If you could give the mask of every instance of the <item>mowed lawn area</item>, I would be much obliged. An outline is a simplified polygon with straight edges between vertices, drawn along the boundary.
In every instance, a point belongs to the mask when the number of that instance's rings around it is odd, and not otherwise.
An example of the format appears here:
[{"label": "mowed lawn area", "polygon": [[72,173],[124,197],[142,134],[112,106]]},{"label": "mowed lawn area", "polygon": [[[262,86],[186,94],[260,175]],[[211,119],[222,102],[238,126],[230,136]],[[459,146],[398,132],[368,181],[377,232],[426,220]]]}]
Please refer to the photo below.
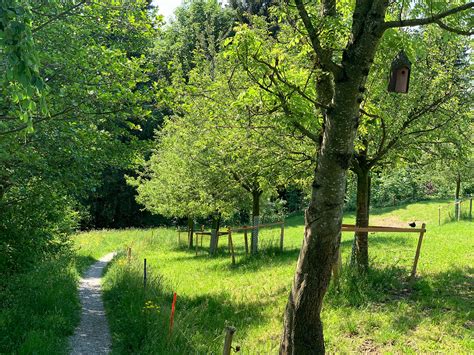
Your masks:
[{"label": "mowed lawn area", "polygon": [[[262,229],[260,236],[260,256],[246,258],[242,234],[233,235],[237,256],[236,265],[232,267],[227,248],[227,237],[221,237],[219,257],[211,258],[207,255],[208,238],[204,240],[198,255],[182,246],[178,248],[176,231],[164,228],[97,231],[75,235],[79,261],[84,265],[112,250],[120,252],[106,273],[104,284],[106,305],[113,336],[113,349],[115,353],[180,354],[221,353],[225,326],[232,325],[238,328],[232,344],[240,346],[242,354],[260,354],[277,353],[285,308],[303,235],[303,216],[297,215],[286,219],[284,252],[278,251],[279,229]],[[438,205],[448,206],[446,202],[430,201],[372,211],[371,224],[404,226],[413,221],[428,223],[418,266],[418,280],[411,286],[407,283],[418,239],[418,234],[377,233],[369,235],[370,272],[364,278],[351,273],[348,263],[353,233],[344,233],[342,242],[343,274],[338,287],[332,285],[325,299],[323,317],[328,352],[440,352],[461,354],[474,352],[473,330],[474,326],[474,230],[472,222],[466,220],[458,222],[445,221],[438,227]],[[173,292],[178,293],[173,333],[169,334],[169,320]],[[148,282],[145,290],[143,284],[143,258],[148,262]],[[128,264],[125,251],[129,245],[132,249],[132,262]],[[346,214],[345,223],[354,223],[354,215]]]}]

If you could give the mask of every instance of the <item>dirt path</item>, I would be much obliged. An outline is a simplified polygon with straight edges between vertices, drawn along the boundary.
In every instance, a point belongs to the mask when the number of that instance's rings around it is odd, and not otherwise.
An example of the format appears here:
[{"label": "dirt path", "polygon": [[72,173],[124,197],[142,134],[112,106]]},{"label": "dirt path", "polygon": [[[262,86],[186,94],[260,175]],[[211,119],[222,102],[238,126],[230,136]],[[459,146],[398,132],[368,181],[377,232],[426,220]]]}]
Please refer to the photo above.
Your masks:
[{"label": "dirt path", "polygon": [[81,320],[79,325],[76,329],[74,334],[70,339],[70,354],[106,354],[110,352],[111,344],[111,339],[107,320],[101,296],[101,279],[104,269],[114,256],[113,252],[103,257],[88,269],[80,280],[79,293],[82,307]]}]

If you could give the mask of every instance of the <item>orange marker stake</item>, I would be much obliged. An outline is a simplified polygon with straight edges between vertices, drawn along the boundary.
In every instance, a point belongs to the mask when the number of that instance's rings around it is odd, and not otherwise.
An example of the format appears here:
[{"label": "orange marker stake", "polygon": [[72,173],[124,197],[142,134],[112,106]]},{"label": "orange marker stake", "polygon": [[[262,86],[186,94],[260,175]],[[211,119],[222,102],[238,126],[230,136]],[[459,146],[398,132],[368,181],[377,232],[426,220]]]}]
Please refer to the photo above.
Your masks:
[{"label": "orange marker stake", "polygon": [[175,306],[176,304],[177,294],[175,291],[173,298],[172,306],[171,310],[170,323],[169,331],[169,335],[171,335],[173,327],[174,321]]}]

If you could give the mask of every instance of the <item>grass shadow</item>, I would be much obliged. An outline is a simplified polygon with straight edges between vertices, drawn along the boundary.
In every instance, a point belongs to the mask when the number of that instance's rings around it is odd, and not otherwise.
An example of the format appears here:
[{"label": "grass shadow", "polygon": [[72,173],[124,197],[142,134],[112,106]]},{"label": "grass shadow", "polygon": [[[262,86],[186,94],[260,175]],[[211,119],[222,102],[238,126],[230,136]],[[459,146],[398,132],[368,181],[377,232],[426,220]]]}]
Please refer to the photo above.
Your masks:
[{"label": "grass shadow", "polygon": [[226,268],[238,272],[246,273],[259,271],[265,268],[272,268],[296,262],[300,252],[300,248],[286,249],[282,251],[278,248],[269,248],[260,250],[258,254],[254,255],[247,255],[243,254],[238,256],[236,259],[236,265],[223,266]]},{"label": "grass shadow", "polygon": [[172,288],[157,274],[148,281],[146,290],[143,286],[143,279],[141,270],[139,265],[126,265],[123,259],[114,261],[108,272],[104,289],[104,296],[113,335],[113,353],[156,353],[177,354],[216,353],[221,350],[224,338],[224,328],[228,325],[235,326],[238,330],[239,337],[245,337],[247,330],[260,324],[264,320],[263,310],[271,300],[261,299],[257,301],[247,302],[232,300],[231,296],[226,292],[189,297],[185,295],[178,295],[175,314],[175,321],[172,335],[169,334],[170,311],[173,298]]},{"label": "grass shadow", "polygon": [[459,268],[445,272],[426,276],[417,280],[411,285],[408,280],[408,270],[398,267],[389,268],[371,268],[366,275],[358,275],[350,270],[343,270],[339,285],[331,284],[326,301],[334,307],[346,307],[360,309],[379,309],[383,306],[384,311],[392,313],[391,326],[394,330],[405,334],[415,329],[421,322],[454,324],[459,325],[461,329],[472,329],[474,302],[474,268],[463,269]]},{"label": "grass shadow", "polygon": [[[406,233],[405,235],[401,235],[402,233],[395,234],[391,233],[382,234],[376,233],[378,234],[369,233],[368,240],[369,248],[373,246],[375,247],[383,245],[384,246],[390,245],[395,246],[408,246],[413,245],[409,238],[414,235],[419,236],[416,234],[411,234]],[[344,249],[344,247],[352,247],[353,238],[349,239],[341,240],[341,245]]]},{"label": "grass shadow", "polygon": [[90,255],[85,256],[83,255],[77,255],[77,253],[74,257],[74,260],[76,268],[79,274],[82,275],[87,269],[89,267],[97,261],[98,260]]}]

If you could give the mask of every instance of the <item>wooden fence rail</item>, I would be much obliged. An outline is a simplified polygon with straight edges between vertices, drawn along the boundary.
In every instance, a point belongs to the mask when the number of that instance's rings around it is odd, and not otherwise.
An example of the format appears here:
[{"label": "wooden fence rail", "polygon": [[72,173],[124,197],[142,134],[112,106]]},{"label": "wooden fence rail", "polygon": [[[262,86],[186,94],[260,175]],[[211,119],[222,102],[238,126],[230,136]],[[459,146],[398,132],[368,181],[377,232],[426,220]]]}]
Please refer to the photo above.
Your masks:
[{"label": "wooden fence rail", "polygon": [[[278,222],[263,224],[259,224],[254,226],[250,226],[230,227],[225,231],[220,231],[216,234],[219,236],[228,235],[228,251],[232,258],[232,264],[235,264],[235,253],[233,239],[233,233],[243,232],[244,238],[245,252],[247,256],[249,254],[248,231],[267,227],[280,226],[280,235],[279,244],[280,250],[283,250],[284,244],[284,221],[280,221],[282,222]],[[204,226],[201,226],[201,231],[195,231],[194,234],[196,236],[195,249],[196,255],[198,255],[198,239],[201,235],[201,247],[202,245],[202,240],[203,236],[211,236],[213,232],[204,231]]]},{"label": "wooden fence rail", "polygon": [[418,233],[419,235],[417,246],[414,259],[411,273],[410,280],[413,281],[416,275],[417,266],[420,255],[422,242],[424,235],[426,232],[426,225],[424,222],[420,228],[406,228],[383,226],[379,226],[359,227],[352,225],[346,224],[342,224],[341,231],[344,232],[380,232],[389,233],[393,232],[406,233]]}]

